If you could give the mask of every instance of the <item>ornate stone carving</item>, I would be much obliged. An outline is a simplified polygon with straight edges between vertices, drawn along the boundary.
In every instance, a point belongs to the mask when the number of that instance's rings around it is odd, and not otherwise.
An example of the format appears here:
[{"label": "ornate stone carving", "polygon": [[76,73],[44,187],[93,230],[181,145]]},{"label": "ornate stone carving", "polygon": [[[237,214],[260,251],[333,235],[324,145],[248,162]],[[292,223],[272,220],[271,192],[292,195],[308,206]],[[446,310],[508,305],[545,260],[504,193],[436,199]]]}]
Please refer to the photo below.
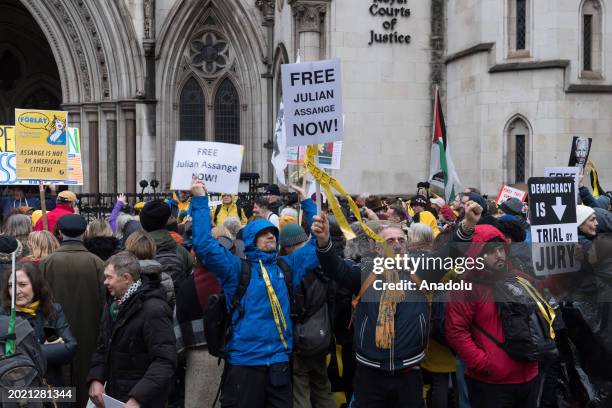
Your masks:
[{"label": "ornate stone carving", "polygon": [[218,33],[213,31],[208,31],[193,38],[188,48],[187,52],[190,65],[199,72],[205,76],[216,76],[231,65],[233,58],[230,45],[228,41]]},{"label": "ornate stone carving", "polygon": [[79,69],[81,73],[80,79],[84,90],[83,100],[87,101],[91,101],[91,82],[87,62],[81,41],[74,24],[67,11],[64,5],[64,2],[60,0],[53,0],[53,5],[60,15],[73,46],[74,53],[77,57]]},{"label": "ornate stone carving", "polygon": [[258,7],[264,16],[264,17],[269,18],[269,17],[274,18],[275,4],[275,0],[256,0],[255,3],[256,7]]},{"label": "ornate stone carving", "polygon": [[293,14],[295,20],[298,33],[307,32],[321,32],[323,23],[327,12],[328,2],[319,2],[295,0],[290,0],[289,3],[292,6]]},{"label": "ornate stone carving", "polygon": [[155,0],[144,0],[143,9],[144,7],[144,39],[155,39]]},{"label": "ornate stone carving", "polygon": [[[95,25],[94,20],[85,4],[84,0],[77,0],[76,2],[79,12],[85,21],[85,24],[91,35],[94,46],[94,48],[101,72],[102,90],[102,96],[105,98],[110,97],[110,88],[108,76],[108,68],[106,64],[104,52],[98,31]],[[57,0],[54,2],[58,3]]]}]

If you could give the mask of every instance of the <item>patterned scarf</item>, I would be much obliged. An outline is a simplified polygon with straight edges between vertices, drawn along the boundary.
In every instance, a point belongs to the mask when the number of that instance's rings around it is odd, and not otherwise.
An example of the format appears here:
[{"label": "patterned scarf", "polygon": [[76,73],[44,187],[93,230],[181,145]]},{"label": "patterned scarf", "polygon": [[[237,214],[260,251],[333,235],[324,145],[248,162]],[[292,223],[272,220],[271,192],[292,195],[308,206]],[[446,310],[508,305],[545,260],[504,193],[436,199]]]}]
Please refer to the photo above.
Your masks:
[{"label": "patterned scarf", "polygon": [[[380,299],[379,310],[376,327],[375,337],[376,347],[383,349],[392,349],[395,337],[395,315],[398,303],[404,300],[405,294],[403,290],[399,289],[393,290],[385,289]],[[384,282],[397,284],[401,281],[397,270],[385,270],[382,275]]]},{"label": "patterned scarf", "polygon": [[117,301],[118,305],[124,304],[141,286],[142,285],[142,281],[140,278],[139,280],[135,282],[131,285],[123,296]]},{"label": "patterned scarf", "polygon": [[113,322],[115,321],[118,314],[120,305],[124,304],[140,287],[142,284],[141,278],[139,280],[133,283],[128,289],[124,295],[120,299],[116,299],[112,302],[110,304],[109,308],[110,316]]}]

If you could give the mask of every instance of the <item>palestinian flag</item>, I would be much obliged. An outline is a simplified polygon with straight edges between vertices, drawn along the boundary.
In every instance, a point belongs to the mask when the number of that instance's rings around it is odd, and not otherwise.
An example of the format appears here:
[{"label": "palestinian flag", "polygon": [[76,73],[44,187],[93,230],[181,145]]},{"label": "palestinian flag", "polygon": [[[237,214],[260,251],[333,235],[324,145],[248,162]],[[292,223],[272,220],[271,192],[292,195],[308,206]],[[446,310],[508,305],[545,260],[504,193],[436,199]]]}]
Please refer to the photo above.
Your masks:
[{"label": "palestinian flag", "polygon": [[430,181],[439,185],[439,187],[444,188],[446,203],[454,200],[456,194],[460,183],[456,173],[454,165],[450,155],[450,149],[447,138],[445,125],[438,88],[437,87],[435,92],[433,130],[430,164]]}]

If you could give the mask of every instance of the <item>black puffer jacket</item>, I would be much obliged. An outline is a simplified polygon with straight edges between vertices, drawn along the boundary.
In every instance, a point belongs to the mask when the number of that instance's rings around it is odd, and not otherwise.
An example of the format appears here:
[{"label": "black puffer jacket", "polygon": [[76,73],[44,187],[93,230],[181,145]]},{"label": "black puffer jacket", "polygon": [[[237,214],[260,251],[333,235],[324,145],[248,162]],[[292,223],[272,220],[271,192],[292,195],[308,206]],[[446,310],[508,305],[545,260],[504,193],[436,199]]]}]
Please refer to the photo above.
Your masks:
[{"label": "black puffer jacket", "polygon": [[84,239],[83,243],[87,250],[97,256],[104,261],[120,251],[120,242],[117,238],[113,237],[90,237]]},{"label": "black puffer jacket", "polygon": [[170,385],[177,365],[176,344],[172,323],[172,313],[166,299],[164,290],[160,287],[159,282],[151,282],[143,275],[143,285],[119,308],[115,321],[111,320],[109,309],[110,301],[106,305],[97,349],[92,358],[91,368],[88,377],[88,384],[95,379],[106,384],[106,394],[124,402],[133,397],[142,407],[155,408],[165,407]]}]

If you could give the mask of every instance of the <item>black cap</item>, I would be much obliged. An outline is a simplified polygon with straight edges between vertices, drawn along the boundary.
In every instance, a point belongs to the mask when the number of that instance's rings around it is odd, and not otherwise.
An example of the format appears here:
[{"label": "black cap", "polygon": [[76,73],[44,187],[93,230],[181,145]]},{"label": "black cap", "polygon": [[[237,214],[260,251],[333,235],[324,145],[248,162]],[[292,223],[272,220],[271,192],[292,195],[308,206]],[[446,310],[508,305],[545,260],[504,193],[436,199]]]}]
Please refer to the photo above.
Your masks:
[{"label": "black cap", "polygon": [[274,184],[271,184],[266,187],[264,194],[271,195],[275,195],[280,196],[281,194],[278,185]]},{"label": "black cap", "polygon": [[57,225],[62,234],[69,237],[73,238],[82,235],[86,231],[87,227],[87,223],[85,219],[81,216],[76,214],[69,214],[61,217],[58,221]]}]

